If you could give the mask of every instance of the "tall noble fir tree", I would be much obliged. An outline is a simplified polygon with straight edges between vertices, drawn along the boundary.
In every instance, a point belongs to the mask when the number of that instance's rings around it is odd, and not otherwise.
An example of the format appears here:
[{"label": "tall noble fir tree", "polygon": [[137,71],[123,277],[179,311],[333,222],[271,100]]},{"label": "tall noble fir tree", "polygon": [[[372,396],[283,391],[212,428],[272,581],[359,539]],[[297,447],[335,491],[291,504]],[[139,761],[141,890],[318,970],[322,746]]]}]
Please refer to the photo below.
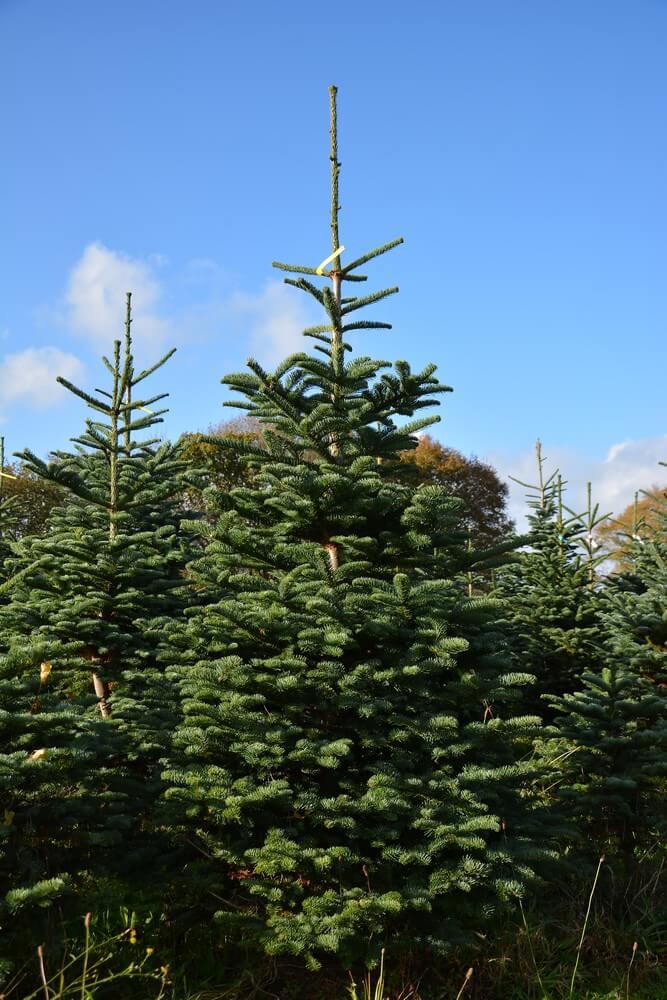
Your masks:
[{"label": "tall noble fir tree", "polygon": [[511,675],[495,644],[494,604],[467,595],[465,539],[452,532],[460,505],[441,486],[403,484],[394,477],[401,450],[416,446],[415,432],[439,419],[430,415],[399,426],[396,421],[429,407],[446,388],[435,380],[433,364],[415,374],[404,360],[392,365],[363,356],[350,358],[350,337],[370,329],[390,329],[388,323],[356,318],[360,310],[397,292],[395,286],[360,297],[343,290],[366,280],[358,268],[403,242],[398,238],[343,265],[339,229],[336,87],[331,90],[331,254],[317,267],[274,265],[296,276],[285,281],[315,298],[326,314],[323,324],[305,330],[318,354],[294,353],[270,373],[252,358],[246,371],[222,380],[243,398],[235,404],[264,425],[263,446],[234,439],[220,441],[255,469],[247,484],[216,494],[217,522],[202,529],[209,544],[191,569],[205,605],[194,610],[174,649],[174,677],[180,681],[184,719],[175,738],[182,754],[166,776],[175,820],[201,852],[201,865],[187,873],[192,885],[199,875],[222,927],[271,953],[301,954],[312,967],[329,952],[345,963],[375,960],[384,941],[393,952],[445,951],[522,893],[544,851],[534,840],[540,824],[519,791],[531,768],[516,761],[538,720],[510,717],[504,708],[525,678]]},{"label": "tall noble fir tree", "polygon": [[517,666],[536,677],[535,686],[525,688],[528,706],[539,713],[550,712],[542,696],[559,696],[577,689],[583,673],[599,662],[602,642],[597,568],[602,559],[595,536],[595,528],[605,519],[591,502],[589,485],[588,509],[583,515],[576,514],[563,503],[564,484],[557,471],[546,476],[540,441],[536,446],[538,481],[535,485],[518,482],[528,490],[528,549],[518,554],[515,561],[498,575],[497,593],[505,602],[512,649]]},{"label": "tall noble fir tree", "polygon": [[130,332],[130,298],[128,294],[124,350],[116,340],[112,359],[103,359],[110,376],[110,388],[89,393],[58,379],[93,410],[75,453],[58,452],[48,465],[27,450],[20,456],[36,474],[56,484],[67,494],[67,502],[53,509],[45,537],[24,537],[10,563],[12,575],[5,588],[9,600],[0,610],[0,633],[5,654],[0,659],[0,818],[3,814],[0,861],[3,900],[13,909],[46,902],[63,893],[90,887],[102,876],[108,882],[132,874],[134,884],[148,857],[154,867],[145,880],[158,884],[159,832],[151,830],[151,811],[160,791],[160,763],[175,725],[178,703],[164,677],[158,654],[163,635],[185,603],[184,566],[191,554],[180,526],[179,496],[183,489],[185,469],[174,446],[146,436],[166,411],[150,409],[164,396],[140,399],[137,387],[171,355],[142,372],[135,371]]}]

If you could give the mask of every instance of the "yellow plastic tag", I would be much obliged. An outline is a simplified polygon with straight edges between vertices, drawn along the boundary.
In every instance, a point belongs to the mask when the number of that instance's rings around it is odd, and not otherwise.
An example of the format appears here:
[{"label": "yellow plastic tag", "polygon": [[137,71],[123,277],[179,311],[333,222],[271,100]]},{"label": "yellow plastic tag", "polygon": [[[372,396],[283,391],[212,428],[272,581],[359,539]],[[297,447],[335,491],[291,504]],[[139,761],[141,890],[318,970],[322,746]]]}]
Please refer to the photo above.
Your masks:
[{"label": "yellow plastic tag", "polygon": [[342,253],[345,249],[345,247],[341,245],[330,255],[324,260],[320,264],[316,269],[316,272],[318,275],[322,275],[324,268]]},{"label": "yellow plastic tag", "polygon": [[52,669],[52,663],[49,661],[43,661],[40,665],[40,684],[44,684],[47,680]]}]

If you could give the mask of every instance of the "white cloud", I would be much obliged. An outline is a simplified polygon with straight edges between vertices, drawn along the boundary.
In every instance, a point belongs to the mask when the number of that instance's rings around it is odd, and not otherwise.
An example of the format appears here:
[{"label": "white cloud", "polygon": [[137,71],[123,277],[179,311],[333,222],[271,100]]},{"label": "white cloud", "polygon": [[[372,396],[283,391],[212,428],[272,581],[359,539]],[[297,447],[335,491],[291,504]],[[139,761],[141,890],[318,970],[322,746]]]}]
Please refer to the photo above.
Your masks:
[{"label": "white cloud", "polygon": [[0,410],[16,402],[25,402],[37,409],[46,409],[63,400],[65,391],[56,381],[56,376],[60,375],[71,381],[80,379],[85,368],[78,358],[55,347],[43,347],[39,348],[29,348],[22,351],[5,355],[0,362]]},{"label": "white cloud", "polygon": [[300,294],[278,281],[269,281],[257,293],[230,289],[225,271],[211,258],[193,258],[183,268],[180,279],[187,286],[200,286],[199,301],[190,301],[178,316],[168,316],[162,306],[163,284],[156,271],[168,262],[158,254],[140,261],[98,243],[90,243],[71,270],[65,296],[67,311],[64,322],[72,331],[85,337],[97,347],[108,351],[113,340],[122,337],[126,291],[132,291],[133,337],[136,345],[180,340],[176,331],[186,332],[189,340],[232,337],[235,343],[245,343],[245,349],[263,363],[272,365],[286,355],[303,347],[302,329],[314,320]]},{"label": "white cloud", "polygon": [[187,283],[196,284],[194,283],[203,284],[219,280],[226,274],[223,269],[214,259],[207,257],[197,257],[189,260],[185,266],[184,279]]},{"label": "white cloud", "polygon": [[247,333],[251,353],[262,363],[273,364],[290,354],[307,348],[302,333],[303,329],[313,321],[298,291],[278,281],[270,281],[256,294],[237,292],[230,299],[229,310],[231,315],[242,320]]},{"label": "white cloud", "polygon": [[[567,483],[566,503],[572,508],[583,510],[586,502],[586,483],[591,481],[593,502],[600,504],[600,513],[620,514],[632,501],[635,491],[667,484],[667,468],[659,465],[660,461],[667,461],[667,434],[658,436],[636,439],[612,445],[603,459],[583,455],[573,449],[544,445],[545,471],[547,475],[557,468]],[[527,483],[535,483],[537,478],[535,453],[533,447],[517,454],[489,453],[485,457],[506,481],[510,475]],[[526,503],[526,490],[512,481],[507,481],[510,488],[509,512],[521,530],[525,525]]]},{"label": "white cloud", "polygon": [[93,341],[95,345],[109,351],[113,340],[122,338],[125,310],[126,292],[132,292],[133,320],[132,332],[135,342],[148,341],[163,342],[171,331],[171,325],[158,311],[163,288],[155,273],[155,268],[166,262],[157,254],[144,261],[136,260],[106,247],[99,242],[88,245],[70,273],[65,299],[68,308],[67,323],[77,333]]},{"label": "white cloud", "polygon": [[599,496],[604,503],[619,512],[618,502],[622,497],[625,507],[631,500],[636,489],[649,489],[655,485],[661,485],[667,482],[667,469],[657,463],[667,460],[667,434],[657,437],[626,441],[611,447],[601,467],[598,488]]}]

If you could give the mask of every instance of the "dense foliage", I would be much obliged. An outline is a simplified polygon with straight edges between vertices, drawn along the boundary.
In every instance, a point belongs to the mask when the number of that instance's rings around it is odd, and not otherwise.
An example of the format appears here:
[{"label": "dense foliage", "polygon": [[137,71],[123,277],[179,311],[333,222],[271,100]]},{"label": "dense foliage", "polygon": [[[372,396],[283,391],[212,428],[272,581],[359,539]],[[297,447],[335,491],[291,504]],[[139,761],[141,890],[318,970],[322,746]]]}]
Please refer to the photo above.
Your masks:
[{"label": "dense foliage", "polygon": [[5,908],[21,912],[71,893],[94,897],[96,880],[130,875],[159,853],[159,833],[146,836],[151,810],[160,792],[159,761],[168,748],[178,712],[177,695],[164,682],[159,652],[164,633],[185,606],[184,570],[190,553],[180,525],[179,500],[186,470],[172,446],[136,437],[159,421],[159,411],[144,412],[159,398],[133,399],[131,394],[152,369],[136,374],[131,351],[129,299],[124,353],[116,341],[112,362],[104,359],[111,376],[110,390],[91,395],[66,383],[93,411],[75,453],[58,453],[48,466],[27,450],[21,457],[44,480],[56,484],[66,499],[52,510],[45,535],[22,537],[5,561],[7,600],[0,608],[0,630],[4,652],[0,657],[0,728],[3,738],[0,759],[0,806],[5,816],[0,857]]},{"label": "dense foliage", "polygon": [[[574,888],[605,862],[606,914],[636,915],[637,900],[660,892],[667,813],[667,506],[658,495],[647,535],[635,527],[624,540],[622,573],[606,574],[597,540],[601,517],[592,503],[580,514],[567,507],[559,474],[546,475],[538,448],[538,485],[530,488],[529,534],[515,539],[504,510],[505,489],[489,467],[444,448],[421,432],[439,418],[424,414],[446,390],[430,365],[421,371],[352,353],[356,335],[391,325],[357,316],[398,289],[353,295],[364,266],[403,242],[395,239],[343,265],[339,232],[336,94],[331,88],[331,257],[318,267],[275,264],[323,308],[323,323],[304,331],[315,353],[299,352],[268,372],[255,360],[223,380],[247,418],[216,433],[183,437],[175,446],[152,437],[161,396],[140,396],[138,386],[167,359],[136,373],[128,296],[124,338],[104,360],[109,388],[92,392],[64,383],[92,412],[73,450],[56,452],[47,463],[26,449],[19,468],[0,461],[0,961],[8,995],[20,996],[21,968],[33,942],[51,941],[88,911],[125,913],[129,947],[143,930],[187,961],[189,953],[235,956],[249,970],[269,955],[286,964],[280,983],[310,975],[291,996],[327,996],[329,977],[376,965],[384,948],[412,984],[443,955],[454,966],[508,921],[525,919],[559,883]],[[145,958],[127,976],[166,989],[170,970],[144,976]]]}]

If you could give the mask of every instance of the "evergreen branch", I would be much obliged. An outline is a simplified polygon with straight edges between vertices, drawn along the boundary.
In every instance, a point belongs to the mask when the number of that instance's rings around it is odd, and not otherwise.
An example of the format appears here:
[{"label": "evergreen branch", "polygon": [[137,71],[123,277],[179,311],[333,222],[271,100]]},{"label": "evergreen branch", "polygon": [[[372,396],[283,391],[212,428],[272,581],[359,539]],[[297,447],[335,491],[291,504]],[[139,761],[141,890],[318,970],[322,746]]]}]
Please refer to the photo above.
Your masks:
[{"label": "evergreen branch", "polygon": [[72,443],[83,446],[87,449],[90,449],[101,453],[108,457],[112,449],[108,446],[104,447],[92,441],[85,439],[85,437],[77,437],[71,439]]},{"label": "evergreen branch", "polygon": [[[258,381],[258,388],[260,386],[269,387],[272,382],[272,376],[252,357],[247,359],[246,364],[254,374]],[[223,382],[226,380],[223,377]]]},{"label": "evergreen branch", "polygon": [[[272,267],[286,272],[330,278],[333,272],[330,270],[319,271],[318,269],[299,265],[291,265],[276,261],[272,261]],[[351,275],[344,277],[344,280],[353,281],[367,281],[367,275]]]},{"label": "evergreen branch", "polygon": [[[88,429],[88,437],[95,441],[104,448],[110,448],[108,436],[105,436],[103,432],[106,428],[101,431],[99,429],[92,420],[86,420],[86,426]],[[77,440],[79,439],[72,438],[72,440]]]},{"label": "evergreen branch", "polygon": [[[529,484],[511,475],[507,477],[519,485],[529,490],[539,492],[541,488],[537,485]],[[553,482],[558,474],[558,470],[555,470],[548,478],[545,482],[543,488],[545,490],[550,486],[556,486]]]},{"label": "evergreen branch", "polygon": [[302,331],[304,335],[309,336],[316,334],[323,333],[331,333],[334,329],[333,325],[329,324],[323,324],[319,325],[316,325],[306,328]]},{"label": "evergreen branch", "polygon": [[125,424],[124,429],[125,432],[130,432],[138,430],[147,429],[155,424],[163,422],[162,415],[169,412],[167,409],[162,409],[152,414],[135,421],[131,421]]},{"label": "evergreen branch", "polygon": [[254,402],[247,402],[232,400],[226,400],[222,402],[222,406],[249,411],[256,411],[259,405]]},{"label": "evergreen branch", "polygon": [[369,329],[392,329],[392,324],[384,322],[364,320],[344,325],[342,327],[342,332],[346,332],[354,330]]},{"label": "evergreen branch", "polygon": [[112,411],[111,407],[107,406],[85,391],[80,389],[63,377],[58,375],[55,380],[84,401],[93,408],[109,416],[111,415]]},{"label": "evergreen branch", "polygon": [[226,451],[230,451],[240,455],[249,455],[266,458],[267,454],[266,450],[257,445],[231,438],[223,438],[206,435],[202,435],[198,437],[198,442],[205,443]]},{"label": "evergreen branch", "polygon": [[7,579],[4,583],[0,583],[0,597],[6,594],[23,579],[41,565],[44,565],[48,562],[42,557],[20,570],[15,574]]},{"label": "evergreen branch", "polygon": [[400,237],[380,246],[365,254],[348,264],[342,270],[342,276],[344,280],[350,280],[348,272],[385,253],[404,242],[404,238]]},{"label": "evergreen branch", "polygon": [[310,282],[303,279],[294,280],[286,277],[285,283],[305,291],[312,295],[321,305],[324,305],[323,292]]},{"label": "evergreen branch", "polygon": [[132,386],[135,386],[144,379],[164,365],[173,355],[178,348],[174,347],[163,356],[162,358],[149,368],[143,370],[132,382]]},{"label": "evergreen branch", "polygon": [[[426,427],[431,426],[441,421],[441,417],[438,415],[433,415],[412,421],[407,424],[400,427],[400,434],[409,436],[415,434]],[[432,401],[438,406],[439,401]]]},{"label": "evergreen branch", "polygon": [[322,304],[334,321],[333,326],[333,332],[332,339],[335,339],[339,332],[339,325],[341,313],[340,305],[332,291],[328,287],[324,287],[322,292],[323,298]]},{"label": "evergreen branch", "polygon": [[[147,439],[133,446],[139,449],[143,453],[153,457],[153,453],[149,452],[150,447],[156,444],[164,445],[164,443],[161,438],[155,438],[153,439]],[[161,419],[155,422],[162,423]]]},{"label": "evergreen branch", "polygon": [[[161,400],[167,398],[170,394],[166,392],[144,400],[133,400],[128,404],[121,404],[120,410],[126,413],[131,412],[134,408],[144,409]],[[166,409],[160,412],[167,412]]]},{"label": "evergreen branch", "polygon": [[82,499],[94,501],[93,494],[87,487],[84,481],[77,473],[69,471],[61,465],[54,463],[48,464],[38,457],[29,449],[24,449],[23,451],[14,453],[15,457],[20,458],[30,470],[34,472],[39,478],[53,483],[68,490]]},{"label": "evergreen branch", "polygon": [[231,373],[220,378],[221,384],[230,386],[235,390],[248,395],[255,394],[261,389],[261,382],[256,376],[250,375],[245,371],[240,373]]},{"label": "evergreen branch", "polygon": [[341,310],[341,314],[345,315],[355,310],[379,301],[399,291],[398,285],[382,290],[367,296],[356,299],[352,302],[344,306]]},{"label": "evergreen branch", "polygon": [[86,425],[88,428],[92,428],[99,434],[104,435],[106,440],[111,432],[111,427],[109,424],[99,421],[93,420],[90,418],[86,418]]},{"label": "evergreen branch", "polygon": [[303,352],[297,352],[290,355],[280,362],[274,371],[273,377],[280,380],[291,368],[295,367],[300,363],[307,359],[308,355]]},{"label": "evergreen branch", "polygon": [[276,261],[273,261],[271,266],[277,269],[287,272],[312,275],[315,276],[325,276],[325,272],[320,272],[315,268],[298,265],[291,265]]},{"label": "evergreen branch", "polygon": [[316,340],[322,343],[329,344],[331,343],[331,337],[323,334],[317,333],[305,333],[304,335]]},{"label": "evergreen branch", "polygon": [[277,406],[297,427],[300,417],[299,411],[291,404],[279,382],[276,382],[259,364],[255,359],[249,358],[247,362],[248,367],[254,372],[264,390],[265,394],[273,404]]}]

